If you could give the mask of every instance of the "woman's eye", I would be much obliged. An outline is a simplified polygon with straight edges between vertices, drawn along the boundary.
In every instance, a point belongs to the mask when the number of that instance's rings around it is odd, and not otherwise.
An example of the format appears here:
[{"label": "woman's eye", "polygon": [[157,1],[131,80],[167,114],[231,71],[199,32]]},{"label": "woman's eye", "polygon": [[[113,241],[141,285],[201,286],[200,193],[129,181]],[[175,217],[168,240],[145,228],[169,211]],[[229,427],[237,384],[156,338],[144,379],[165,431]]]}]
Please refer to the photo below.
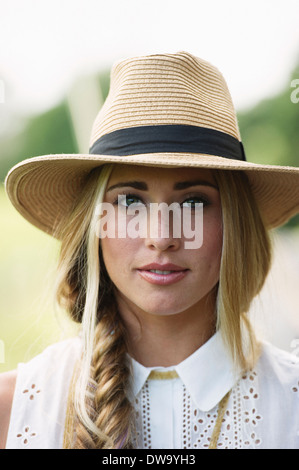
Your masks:
[{"label": "woman's eye", "polygon": [[138,196],[132,195],[119,195],[118,198],[118,205],[124,206],[127,207],[134,205],[144,205],[142,201]]},{"label": "woman's eye", "polygon": [[186,207],[188,208],[195,209],[200,204],[204,205],[205,207],[208,203],[208,201],[202,197],[191,197],[187,199],[182,203],[182,207]]}]

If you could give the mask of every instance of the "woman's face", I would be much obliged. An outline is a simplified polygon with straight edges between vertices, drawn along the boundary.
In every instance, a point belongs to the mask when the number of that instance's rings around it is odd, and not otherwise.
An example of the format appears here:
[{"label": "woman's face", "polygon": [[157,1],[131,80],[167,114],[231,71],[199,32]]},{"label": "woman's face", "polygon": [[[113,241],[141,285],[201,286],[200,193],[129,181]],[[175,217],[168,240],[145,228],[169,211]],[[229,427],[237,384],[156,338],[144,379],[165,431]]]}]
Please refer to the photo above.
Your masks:
[{"label": "woman's face", "polygon": [[[108,274],[116,287],[118,303],[136,314],[141,313],[162,316],[173,315],[194,309],[198,311],[205,308],[208,295],[218,283],[222,245],[222,218],[220,196],[211,171],[204,169],[185,168],[173,169],[123,165],[115,165],[108,182],[104,200],[113,210],[105,221],[107,225],[111,222],[115,229],[115,234],[101,239],[103,257]],[[190,229],[198,228],[200,222],[203,238],[202,244],[188,243],[183,225],[187,220]],[[175,218],[165,212],[158,214],[151,209],[162,203],[173,204],[181,211],[181,219],[177,211]],[[203,204],[203,214],[194,204]],[[127,230],[126,237],[124,230],[132,227],[136,230]],[[137,224],[136,214],[142,214],[139,219]],[[132,209],[140,210],[133,215]],[[156,230],[150,230],[155,225]]]}]

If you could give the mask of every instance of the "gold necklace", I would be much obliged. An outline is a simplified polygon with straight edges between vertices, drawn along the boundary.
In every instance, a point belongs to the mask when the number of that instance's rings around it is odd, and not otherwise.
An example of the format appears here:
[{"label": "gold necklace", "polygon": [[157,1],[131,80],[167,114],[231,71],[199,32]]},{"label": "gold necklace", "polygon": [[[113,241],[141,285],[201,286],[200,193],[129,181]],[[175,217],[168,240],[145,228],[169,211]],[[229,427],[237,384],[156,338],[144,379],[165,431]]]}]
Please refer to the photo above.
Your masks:
[{"label": "gold necklace", "polygon": [[[221,430],[223,419],[226,410],[231,392],[230,390],[222,399],[219,403],[217,413],[217,417],[215,425],[212,434],[208,449],[217,449],[218,442]],[[180,378],[175,370],[165,371],[166,372],[161,371],[157,371],[153,370],[149,375],[148,380],[167,380],[176,378]]]},{"label": "gold necklace", "polygon": [[222,399],[219,403],[217,413],[217,418],[213,431],[210,442],[209,449],[217,449],[218,442],[221,430],[224,415],[227,408],[228,403],[231,392],[231,389]]}]

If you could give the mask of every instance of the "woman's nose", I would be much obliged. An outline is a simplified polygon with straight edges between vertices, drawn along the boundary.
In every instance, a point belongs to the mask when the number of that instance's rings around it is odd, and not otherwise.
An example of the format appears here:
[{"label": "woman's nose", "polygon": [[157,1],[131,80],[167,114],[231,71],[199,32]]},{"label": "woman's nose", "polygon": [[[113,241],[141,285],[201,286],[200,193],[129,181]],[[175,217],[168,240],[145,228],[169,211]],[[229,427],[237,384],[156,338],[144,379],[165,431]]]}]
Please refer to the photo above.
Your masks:
[{"label": "woman's nose", "polygon": [[149,219],[147,234],[145,241],[147,247],[161,251],[171,250],[173,251],[179,249],[181,244],[180,227],[176,227],[176,220],[172,213],[170,213],[169,209],[161,210],[161,206],[158,211],[152,210]]}]

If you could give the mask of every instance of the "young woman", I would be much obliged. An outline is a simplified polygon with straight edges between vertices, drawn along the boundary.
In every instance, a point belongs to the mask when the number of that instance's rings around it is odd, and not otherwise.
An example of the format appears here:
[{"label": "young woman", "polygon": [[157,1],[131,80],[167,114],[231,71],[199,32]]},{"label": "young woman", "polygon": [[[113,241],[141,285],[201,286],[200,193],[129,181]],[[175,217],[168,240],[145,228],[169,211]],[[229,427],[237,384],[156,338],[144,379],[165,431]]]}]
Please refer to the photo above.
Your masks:
[{"label": "young woman", "polygon": [[0,434],[2,448],[194,449],[207,448],[299,448],[299,362],[297,358],[256,339],[247,316],[252,300],[261,290],[271,265],[270,229],[281,225],[299,211],[299,168],[256,165],[246,161],[235,113],[225,81],[219,71],[208,63],[185,52],[134,58],[122,62],[113,67],[109,96],[94,123],[89,155],[53,155],[33,158],[14,167],[7,177],[6,188],[13,204],[32,223],[61,240],[61,251],[57,281],[57,300],[82,327],[80,337],[54,344],[28,363],[19,365],[18,370],[3,374],[0,380]]}]

